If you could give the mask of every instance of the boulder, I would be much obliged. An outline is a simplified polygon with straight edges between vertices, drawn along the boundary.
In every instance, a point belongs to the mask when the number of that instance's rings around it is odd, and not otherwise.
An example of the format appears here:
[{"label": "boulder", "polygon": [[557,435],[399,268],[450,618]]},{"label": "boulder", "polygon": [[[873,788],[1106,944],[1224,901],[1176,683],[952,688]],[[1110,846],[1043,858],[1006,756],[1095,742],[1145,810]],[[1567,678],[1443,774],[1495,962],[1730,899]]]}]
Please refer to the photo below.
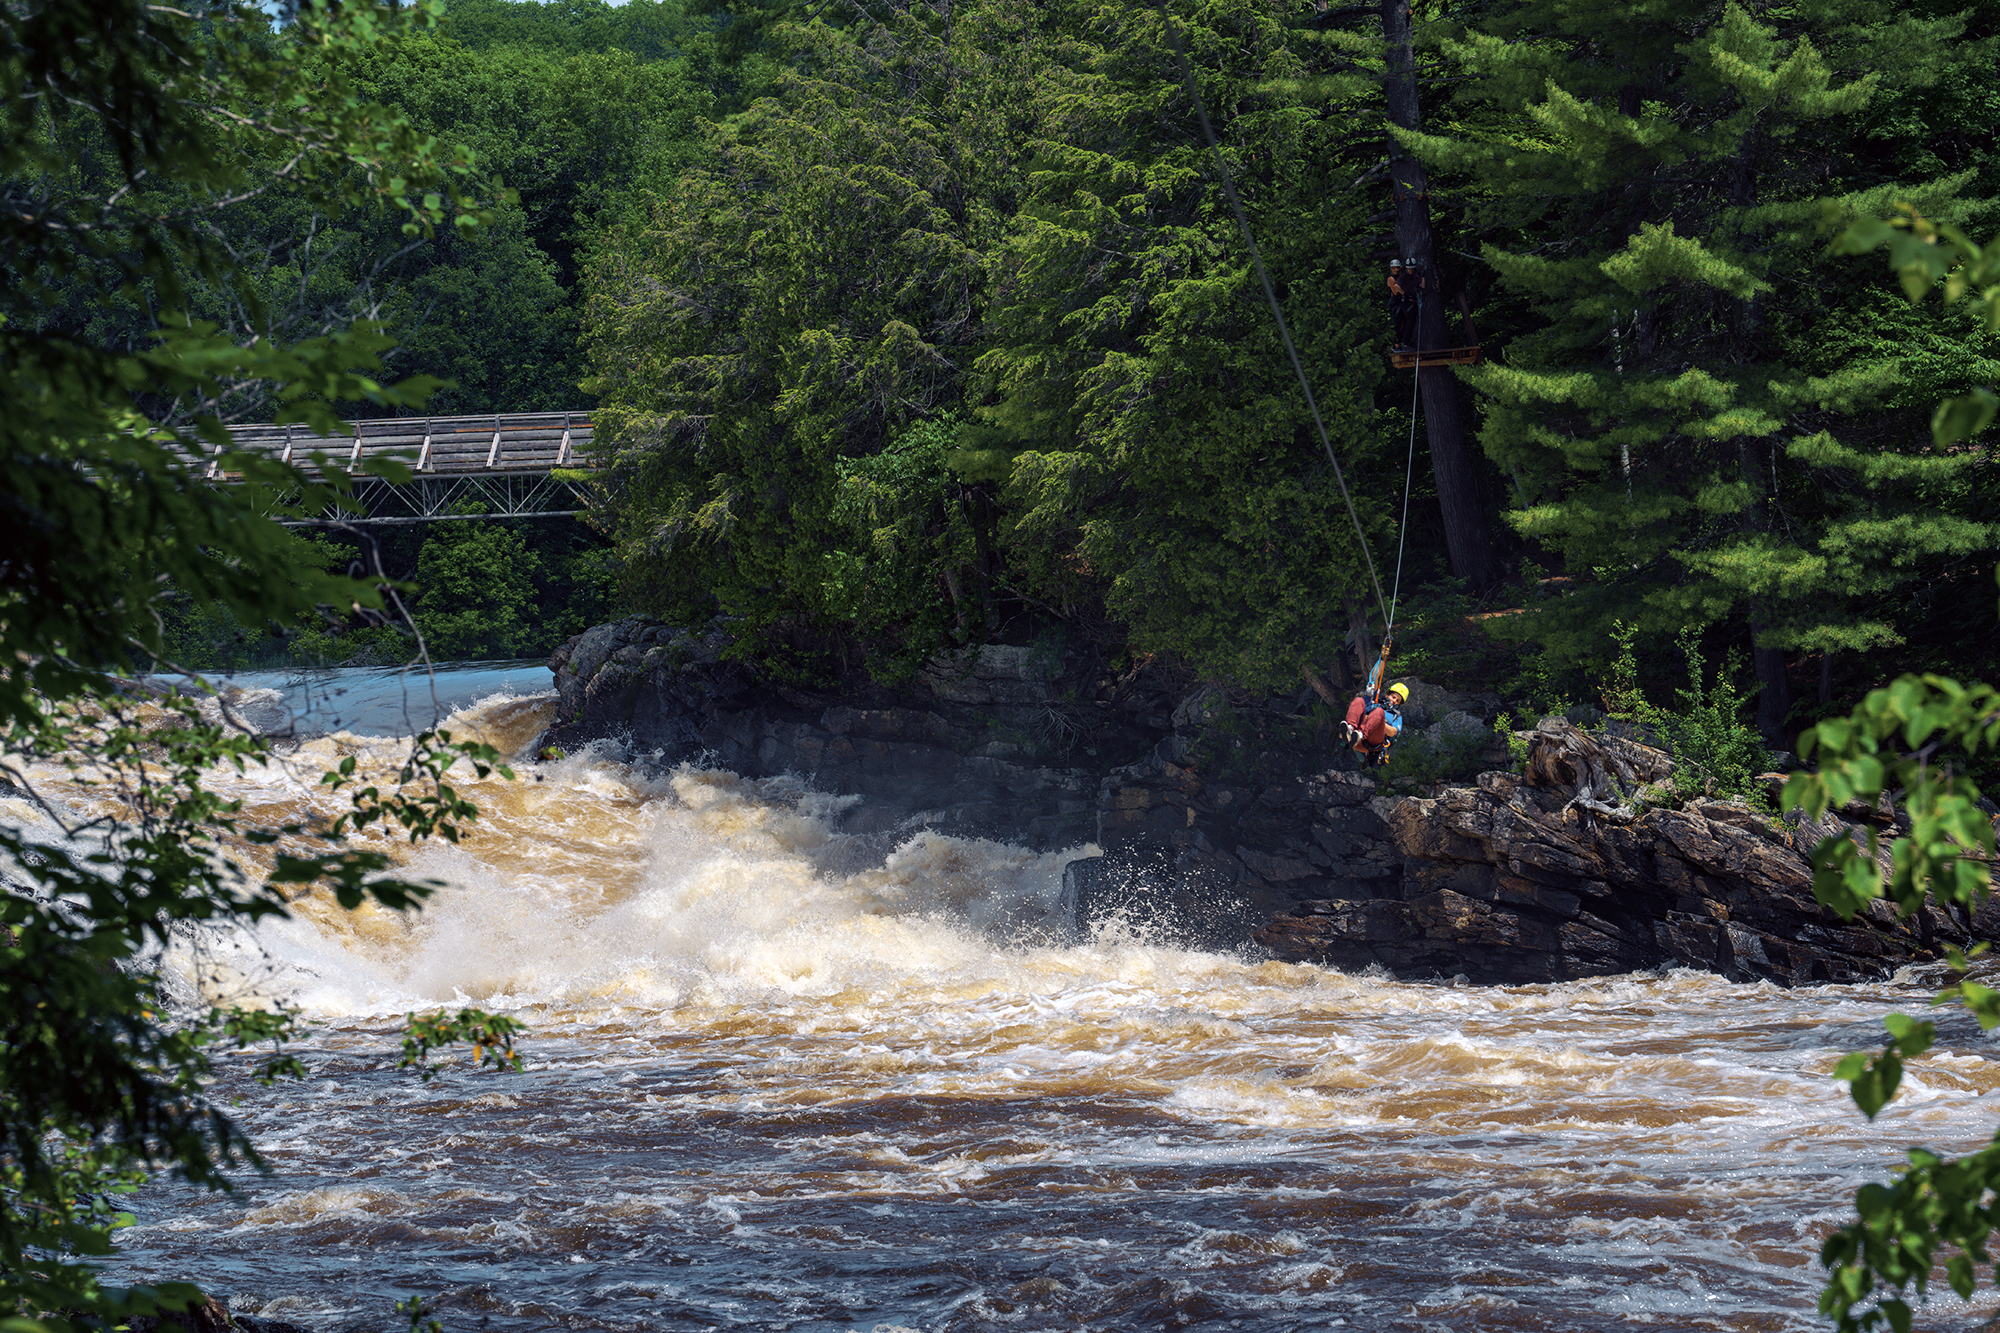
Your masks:
[{"label": "boulder", "polygon": [[550,661],[558,698],[556,723],[539,743],[568,751],[602,738],[618,739],[637,757],[664,767],[692,761],[755,777],[795,774],[819,790],[865,798],[840,816],[846,832],[878,835],[885,846],[922,828],[1049,849],[1077,846],[1092,836],[1091,776],[1059,761],[1049,739],[1059,728],[1042,720],[1057,709],[1051,660],[1026,648],[994,644],[932,661],[900,692],[871,687],[842,698],[772,681],[729,654],[734,642],[726,619],[693,632],[638,617],[595,627],[560,647]]},{"label": "boulder", "polygon": [[200,1305],[182,1312],[158,1315],[138,1315],[130,1317],[127,1326],[132,1333],[237,1333],[241,1325],[218,1300],[210,1298]]},{"label": "boulder", "polygon": [[1936,956],[1941,946],[1987,937],[2000,922],[2000,911],[1970,919],[1934,907],[1902,921],[1883,903],[1857,921],[1843,921],[1813,899],[1809,853],[1822,837],[1854,830],[1835,816],[1813,821],[1762,813],[1740,802],[1695,800],[1677,807],[1647,806],[1640,796],[1671,771],[1669,757],[1637,742],[1587,733],[1553,718],[1531,733],[1526,775],[1483,773],[1475,784],[1395,802],[1386,823],[1401,864],[1397,899],[1330,897],[1275,916],[1255,937],[1283,958],[1352,967],[1375,964],[1402,974],[1462,974],[1479,983],[1544,982],[1669,966],[1694,967],[1738,979],[1793,985],[1882,978],[1908,962]]}]

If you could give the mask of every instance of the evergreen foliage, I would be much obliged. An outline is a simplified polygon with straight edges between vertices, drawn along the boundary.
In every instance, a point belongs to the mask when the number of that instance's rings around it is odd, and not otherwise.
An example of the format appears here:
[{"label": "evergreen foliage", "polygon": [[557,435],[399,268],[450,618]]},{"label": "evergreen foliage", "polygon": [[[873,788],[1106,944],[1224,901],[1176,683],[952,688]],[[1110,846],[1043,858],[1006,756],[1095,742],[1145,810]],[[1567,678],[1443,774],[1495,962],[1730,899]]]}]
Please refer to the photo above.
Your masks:
[{"label": "evergreen foliage", "polygon": [[[300,71],[397,110],[412,134],[466,143],[507,187],[476,233],[404,236],[397,219],[272,191],[209,205],[200,249],[227,264],[178,263],[185,308],[231,344],[297,343],[367,317],[394,332],[383,366],[438,377],[433,412],[589,407],[582,378],[609,394],[600,434],[624,433],[597,520],[615,536],[632,604],[691,619],[728,606],[762,637],[746,653],[807,642],[890,675],[948,642],[1028,635],[1052,619],[1098,651],[1178,653],[1202,674],[1263,688],[1331,657],[1362,615],[1360,558],[1233,231],[1156,16],[1073,3],[1028,11],[1008,0],[822,15],[777,2],[691,17],[671,3],[465,1],[389,45],[299,52]],[[1821,665],[1821,708],[1881,659],[1942,668],[1984,651],[1995,626],[1952,612],[1996,540],[1979,447],[1930,452],[1921,425],[1930,407],[2000,373],[1991,341],[1965,313],[1898,303],[1853,271],[1816,268],[1831,193],[1843,218],[1907,198],[1946,218],[1975,218],[2000,177],[1990,150],[1992,15],[1877,14],[1834,0],[1780,13],[1533,1],[1431,21],[1416,69],[1425,90],[1458,89],[1407,141],[1436,166],[1439,247],[1489,248],[1491,272],[1467,279],[1489,332],[1483,427],[1543,592],[1515,615],[1466,619],[1511,634],[1526,660],[1457,648],[1463,669],[1574,695],[1607,659],[1611,619],[1638,623],[1660,647],[1685,623],[1706,623],[1705,651],[1750,650],[1767,741],[1788,745],[1781,714],[1802,670]],[[1379,370],[1382,53],[1370,14],[1259,1],[1176,13],[1379,557],[1406,544],[1410,583],[1441,569],[1446,537],[1421,449],[1409,532],[1395,530],[1407,385]],[[109,246],[36,289],[35,327],[132,352],[150,346],[171,293]],[[878,454],[949,413],[960,432],[908,498],[931,517],[887,546],[858,541],[852,505]],[[254,419],[276,411],[257,374],[224,373],[212,401],[141,394],[151,420]],[[118,148],[85,118],[68,118],[51,140],[77,186],[117,176]],[[542,560],[537,625],[552,626],[570,538],[525,528]],[[225,649],[234,621],[195,636]],[[160,206],[188,184],[157,176]]]},{"label": "evergreen foliage", "polygon": [[540,3],[526,3],[521,0],[450,0],[437,27],[442,35],[471,50],[510,48],[517,56],[522,49],[542,50],[565,56],[625,51],[643,60],[669,60],[683,54],[692,36],[708,25],[690,18],[678,0],[625,0],[615,5],[606,0],[544,0]]},{"label": "evergreen foliage", "polygon": [[535,644],[529,619],[539,561],[517,530],[494,522],[442,523],[423,545],[419,561],[417,583],[421,590],[414,618],[430,657],[441,660],[486,660],[525,656]]},{"label": "evergreen foliage", "polygon": [[[1903,676],[1870,693],[1846,716],[1821,722],[1800,737],[1800,754],[1819,759],[1817,770],[1793,774],[1782,793],[1782,806],[1815,817],[1853,802],[1873,812],[1888,795],[1908,820],[1891,846],[1885,875],[1880,832],[1871,820],[1858,834],[1844,831],[1824,838],[1812,851],[1815,898],[1846,918],[1885,898],[1905,918],[1935,905],[1975,911],[1992,895],[2000,862],[1991,810],[1972,774],[2000,745],[2000,689],[1928,674]],[[1846,1333],[1886,1326],[1901,1333],[1914,1326],[1908,1296],[1925,1297],[1943,1251],[1946,1282],[1963,1300],[1973,1296],[1996,1219],[1993,1196],[2000,1183],[2000,1131],[1992,1146],[1954,1161],[1922,1148],[1909,1150],[1908,1167],[1892,1185],[1868,1184],[1856,1196],[1856,1220],[1827,1238],[1819,1256],[1830,1275],[1819,1306]],[[1956,229],[1909,210],[1887,221],[1864,219],[1842,233],[1835,248],[1857,254],[1886,245],[1909,298],[1919,303],[1942,278],[1947,305],[1971,296],[1987,333],[2000,333],[2000,242],[1978,245]],[[1858,1107],[1872,1120],[1900,1088],[1905,1059],[1925,1054],[1936,1038],[1935,1024],[1892,1013],[1885,1020],[1890,1039],[1874,1057],[1852,1052],[1835,1069]],[[2000,406],[1989,386],[1940,405],[1932,421],[1932,440],[1942,450],[1990,426]],[[2000,992],[1964,976],[1970,958],[1953,950],[1950,957],[1961,978],[1938,994],[1933,1004],[1961,1003],[1986,1031],[2000,1026]]]},{"label": "evergreen foliage", "polygon": [[[274,460],[234,454],[212,408],[240,390],[280,404],[283,417],[331,431],[330,399],[418,407],[425,385],[377,380],[384,337],[362,324],[299,340],[235,339],[190,317],[200,292],[230,291],[251,321],[263,319],[252,261],[237,288],[224,221],[245,203],[314,213],[379,208],[415,237],[448,223],[467,233],[490,215],[472,189],[474,161],[354,91],[330,55],[407,40],[435,11],[355,5],[309,10],[281,37],[250,9],[50,0],[0,7],[0,246],[0,589],[0,777],[48,821],[0,825],[0,1311],[18,1333],[71,1333],[201,1303],[188,1283],[117,1289],[99,1280],[113,1229],[131,1222],[114,1199],[160,1168],[216,1189],[255,1151],[207,1092],[214,1046],[284,1040],[285,1017],[217,1009],[183,1022],[165,1015],[148,955],[186,924],[284,914],[288,897],[318,887],[349,909],[367,900],[405,910],[431,890],[389,872],[389,855],[350,836],[386,830],[454,839],[477,811],[444,780],[459,760],[490,773],[492,751],[426,733],[389,781],[357,783],[352,759],[326,783],[349,807],[324,828],[254,826],[202,783],[212,768],[269,762],[270,742],[203,721],[191,700],[148,700],[130,676],[170,664],[172,601],[246,625],[292,622],[326,604],[382,607],[376,586],[317,569],[273,518],[334,499],[352,480],[330,461],[321,484]],[[30,767],[59,765],[116,798],[116,817],[80,818],[36,793]],[[92,300],[137,294],[157,302],[156,341],[134,350],[118,323],[69,320]],[[207,486],[189,457],[213,454],[246,477],[243,486]],[[176,431],[142,414],[143,404],[180,404],[189,428]],[[279,1051],[264,1075],[299,1070]]]},{"label": "evergreen foliage", "polygon": [[343,73],[359,92],[398,109],[420,131],[461,141],[509,191],[491,224],[472,236],[405,240],[350,214],[326,218],[333,271],[367,281],[367,313],[396,332],[399,342],[390,360],[397,370],[447,381],[427,404],[434,413],[563,410],[586,406],[577,322],[579,270],[587,247],[645,191],[669,181],[697,152],[696,122],[712,100],[683,61],[647,60],[627,49],[549,44],[471,48],[438,33],[424,33],[388,49],[344,54]]},{"label": "evergreen foliage", "polygon": [[[1045,116],[1021,146],[1031,172],[1004,242],[994,254],[995,298],[987,316],[989,348],[976,360],[966,466],[1003,480],[1010,574],[1028,595],[1066,608],[1098,597],[1138,651],[1176,651],[1205,673],[1265,689],[1296,682],[1301,659],[1333,657],[1346,630],[1333,607],[1370,587],[1350,520],[1195,121],[1195,110],[1155,10],[1084,5],[1064,15],[1064,39],[1044,58],[1031,90]],[[1326,78],[1318,45],[1297,40],[1281,6],[1228,4],[1185,8],[1175,19],[1269,267],[1286,278],[1285,303],[1328,430],[1354,466],[1371,538],[1385,545],[1401,450],[1372,407],[1380,370],[1375,313],[1365,307],[1375,276],[1352,239],[1366,211],[1328,148],[1344,127],[1298,93],[1300,82]]]},{"label": "evergreen foliage", "polygon": [[[1360,616],[1361,562],[1216,184],[1156,16],[1076,4],[1023,12],[1002,1],[804,26],[760,9],[756,43],[788,68],[775,92],[714,131],[716,161],[649,195],[649,222],[619,229],[594,260],[588,333],[619,461],[604,498],[637,603],[681,619],[727,608],[772,652],[805,636],[892,674],[948,640],[1019,633],[1022,618],[1057,618],[1098,646],[1180,654],[1201,674],[1263,689],[1332,654]],[[1930,138],[1931,180],[1896,179],[1918,104],[1973,117],[1993,36],[1966,17],[1872,16],[1835,0],[1760,18],[1737,6],[1602,8],[1538,0],[1479,10],[1470,29],[1434,23],[1426,70],[1464,85],[1430,133],[1400,132],[1466,200],[1512,322],[1502,355],[1465,374],[1485,392],[1483,441],[1514,489],[1513,520],[1556,594],[1486,623],[1528,647],[1543,676],[1580,686],[1621,616],[1659,640],[1704,625],[1706,651],[1747,650],[1765,741],[1783,747],[1798,662],[1866,672],[1866,653],[1976,637],[1934,608],[2000,539],[1978,492],[1982,451],[1933,452],[1920,423],[1930,404],[2000,370],[1989,341],[1959,311],[1936,317],[1818,265],[1829,223],[1907,198],[1972,218],[1987,165],[1971,138]],[[1402,387],[1380,376],[1365,183],[1370,159],[1346,115],[1379,115],[1380,52],[1364,36],[1271,4],[1190,7],[1176,16],[1355,487],[1377,553],[1416,535],[1413,568],[1436,569],[1443,534],[1426,520],[1394,532]],[[858,573],[859,548],[834,515],[860,467],[909,427],[948,413],[963,424],[934,489],[957,485],[956,541],[904,563],[900,596]],[[813,192],[835,163],[888,163],[933,212],[875,228]],[[949,321],[879,299],[911,295],[912,247],[948,239],[951,255],[925,274]],[[906,325],[929,361],[880,360],[883,338]],[[828,274],[873,274],[861,300],[826,302]]]},{"label": "evergreen foliage", "polygon": [[913,425],[875,455],[835,461],[840,487],[830,519],[848,531],[840,546],[827,554],[825,595],[828,612],[853,624],[860,636],[873,639],[907,626],[895,639],[907,648],[903,659],[884,662],[883,674],[891,679],[918,666],[927,649],[951,636],[967,641],[981,610],[972,605],[959,573],[975,561],[977,544],[948,461],[957,437],[956,420],[949,416]]},{"label": "evergreen foliage", "polygon": [[[133,274],[133,256],[110,239],[66,256],[67,272],[36,275],[32,249],[10,248],[7,261],[35,291],[31,326],[134,352],[153,344],[165,310],[211,323],[238,344],[260,339],[292,343],[333,332],[358,319],[378,322],[398,337],[376,349],[395,372],[447,381],[426,403],[436,413],[573,409],[583,402],[575,291],[582,250],[645,189],[663,186],[699,149],[695,123],[713,101],[685,60],[647,59],[627,48],[564,41],[473,49],[426,27],[367,48],[280,44],[301,79],[318,80],[359,104],[394,108],[409,146],[450,140],[478,159],[487,178],[509,188],[489,192],[487,225],[475,231],[404,232],[401,219],[365,205],[367,192],[339,191],[319,200],[267,189],[214,197],[189,177],[147,175],[120,203],[165,215],[178,209],[200,220],[171,239],[177,267]],[[50,151],[21,200],[59,202],[69,190],[112,197],[122,179],[118,147],[92,119],[68,116],[47,125]],[[208,409],[231,421],[266,420],[276,408],[261,377],[230,376],[215,403],[142,398],[151,419],[184,422]],[[262,23],[229,27],[232,41],[256,48],[273,40]],[[247,138],[227,152],[270,153],[272,170],[287,169],[269,141]],[[358,398],[335,406],[356,415],[380,409]],[[508,3],[499,9],[534,17],[540,6]],[[545,16],[533,30],[567,31]]]},{"label": "evergreen foliage", "polygon": [[[858,34],[798,29],[786,87],[717,134],[721,165],[690,172],[643,227],[600,250],[590,319],[603,430],[621,440],[609,491],[635,598],[670,616],[702,616],[714,605],[760,629],[787,623],[854,640],[884,667],[1001,627],[1010,605],[1099,625],[1109,616],[1135,650],[1173,649],[1208,671],[1263,686],[1295,680],[1302,656],[1331,654],[1345,630],[1329,608],[1365,585],[1351,528],[1194,126],[1193,110],[1155,15],[1079,5],[1030,12],[1004,5],[948,23],[943,10],[915,12]],[[1340,193],[1324,150],[1336,124],[1296,92],[1320,51],[1284,25],[1281,9],[1206,9],[1182,21],[1197,63],[1228,62],[1208,96],[1302,330],[1302,351],[1337,439],[1365,466],[1387,442],[1370,400],[1378,371],[1363,276],[1343,261],[1363,203]],[[842,529],[881,452],[913,426],[956,410],[966,419],[954,451],[930,451],[933,543],[898,597],[855,601],[857,551]]]},{"label": "evergreen foliage", "polygon": [[[1505,357],[1465,376],[1488,398],[1483,442],[1516,484],[1515,529],[1562,562],[1574,581],[1566,597],[1507,626],[1571,661],[1596,655],[1614,616],[1652,632],[1732,620],[1754,641],[1762,729],[1779,742],[1789,702],[1784,653],[1874,649],[1901,641],[1896,604],[1918,582],[1957,576],[2000,535],[1974,490],[1975,455],[1934,453],[1909,418],[1877,414],[1904,369],[1896,334],[1912,321],[1821,277],[1823,195],[1848,218],[1908,197],[1950,219],[1984,208],[1963,194],[1971,173],[1890,183],[1870,176],[1854,130],[1880,95],[1925,87],[1958,69],[1991,66],[1991,42],[1958,42],[1965,19],[1880,14],[1827,0],[1760,17],[1737,5],[1615,7],[1551,0],[1489,8],[1443,48],[1473,76],[1458,99],[1478,131],[1403,136],[1423,157],[1469,181],[1495,239],[1483,251],[1502,283],[1540,317],[1510,341]],[[1993,372],[1990,349],[1949,369],[1961,384]]]},{"label": "evergreen foliage", "polygon": [[[716,130],[716,164],[690,170],[670,194],[652,197],[647,218],[601,247],[592,275],[590,330],[599,439],[619,442],[601,455],[634,601],[671,617],[704,619],[719,607],[760,628],[786,623],[836,628],[849,605],[845,493],[855,465],[955,404],[954,371],[972,335],[980,233],[994,225],[982,178],[1001,155],[983,153],[977,124],[986,109],[959,86],[988,55],[955,33],[944,48],[913,13],[867,48],[828,28],[799,31],[783,96],[762,101],[729,130]],[[893,661],[917,638],[936,637],[935,621],[918,616],[908,624],[864,627]],[[927,583],[957,572],[933,566],[919,576]]]}]

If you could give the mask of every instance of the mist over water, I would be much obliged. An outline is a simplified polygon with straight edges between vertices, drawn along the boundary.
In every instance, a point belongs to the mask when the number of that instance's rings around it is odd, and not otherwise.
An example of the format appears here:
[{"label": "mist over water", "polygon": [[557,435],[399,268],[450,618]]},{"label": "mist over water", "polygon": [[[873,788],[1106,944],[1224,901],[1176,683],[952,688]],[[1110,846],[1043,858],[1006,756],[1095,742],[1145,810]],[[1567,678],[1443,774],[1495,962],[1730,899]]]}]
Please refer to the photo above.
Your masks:
[{"label": "mist over water", "polygon": [[[406,868],[448,885],[414,918],[304,899],[288,922],[189,937],[168,962],[181,997],[290,1004],[311,1021],[307,1082],[260,1089],[235,1065],[216,1087],[275,1167],[224,1197],[161,1182],[141,1194],[114,1273],[121,1279],[192,1277],[245,1311],[324,1329],[390,1328],[392,1299],[442,1293],[446,1329],[920,1329],[1798,1330],[1819,1328],[1817,1247],[1866,1180],[1885,1178],[1909,1145],[1965,1151],[1986,1141],[2000,1112],[1993,1043],[1968,1020],[1945,1017],[1939,1052],[1912,1066],[1902,1098],[1871,1128],[1829,1076],[1841,1053],[1880,1043],[1883,1013],[1924,1006],[1925,992],[1888,986],[1784,991],[1682,972],[1513,989],[1414,983],[1185,949],[1133,922],[1104,923],[1077,941],[1050,914],[1069,857],[912,831],[892,849],[837,832],[841,797],[689,767],[663,776],[601,748],[467,787],[485,813],[463,845],[416,848]],[[524,1075],[473,1074],[451,1064],[430,1084],[395,1070],[402,1013],[470,1001],[528,1023]],[[302,742],[283,768],[218,781],[275,823],[304,814],[319,771],[345,754],[392,763],[400,744],[348,730]],[[518,753],[546,725],[548,700],[490,691],[446,725]],[[1944,1298],[1925,1327],[1970,1330],[1992,1312]]]}]

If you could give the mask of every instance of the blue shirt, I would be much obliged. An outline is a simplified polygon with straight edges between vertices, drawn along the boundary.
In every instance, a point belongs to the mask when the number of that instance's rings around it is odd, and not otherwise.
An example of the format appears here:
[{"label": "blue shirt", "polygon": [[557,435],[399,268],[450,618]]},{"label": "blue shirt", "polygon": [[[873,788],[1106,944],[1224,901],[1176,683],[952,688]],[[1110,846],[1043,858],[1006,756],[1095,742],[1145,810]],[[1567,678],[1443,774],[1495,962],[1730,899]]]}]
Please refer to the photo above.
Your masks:
[{"label": "blue shirt", "polygon": [[1391,735],[1399,734],[1403,723],[1400,705],[1393,695],[1388,694],[1381,689],[1381,674],[1384,663],[1379,658],[1371,669],[1364,689],[1364,696],[1371,706],[1379,707],[1384,711],[1386,724]]}]

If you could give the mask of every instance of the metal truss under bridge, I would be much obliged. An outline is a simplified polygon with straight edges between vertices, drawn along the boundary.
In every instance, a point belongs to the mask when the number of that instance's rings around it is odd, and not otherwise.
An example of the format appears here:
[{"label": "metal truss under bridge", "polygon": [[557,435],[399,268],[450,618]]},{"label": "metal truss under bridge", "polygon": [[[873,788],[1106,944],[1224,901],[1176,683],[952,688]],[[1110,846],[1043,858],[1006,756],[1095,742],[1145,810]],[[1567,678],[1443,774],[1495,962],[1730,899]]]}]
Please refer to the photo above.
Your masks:
[{"label": "metal truss under bridge", "polygon": [[[297,519],[303,523],[334,521],[362,524],[409,524],[451,519],[493,519],[576,514],[587,504],[582,485],[555,474],[558,469],[589,469],[592,427],[585,412],[556,412],[444,417],[379,418],[355,421],[352,436],[319,436],[303,426],[247,425],[230,428],[236,450],[262,452],[311,476],[321,475],[313,454],[352,471],[375,459],[395,458],[411,469],[411,480],[398,484],[373,475],[355,476],[353,494],[361,511],[330,511],[321,519]],[[241,476],[224,471],[217,457],[193,458],[207,480],[225,484]],[[484,506],[482,514],[453,513],[468,502]]]}]

